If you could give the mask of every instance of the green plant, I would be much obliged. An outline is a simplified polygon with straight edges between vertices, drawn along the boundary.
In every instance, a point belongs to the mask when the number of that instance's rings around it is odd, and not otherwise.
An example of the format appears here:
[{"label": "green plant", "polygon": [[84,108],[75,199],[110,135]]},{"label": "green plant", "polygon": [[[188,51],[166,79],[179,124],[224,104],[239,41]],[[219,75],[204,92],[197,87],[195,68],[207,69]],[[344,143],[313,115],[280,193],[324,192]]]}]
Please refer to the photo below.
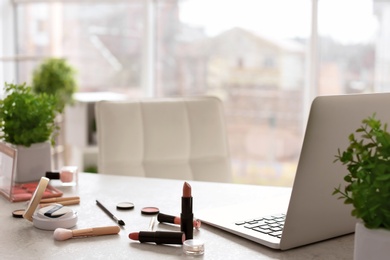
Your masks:
[{"label": "green plant", "polygon": [[20,85],[14,84],[9,84],[5,83],[5,91],[6,97],[0,101],[0,138],[9,143],[16,145],[23,145],[29,147],[31,144],[43,142],[50,140],[53,146],[54,144],[54,134],[58,127],[55,123],[55,118],[59,110],[57,103],[57,99],[55,96],[44,93],[37,94],[32,92],[31,87],[26,86],[26,83]]},{"label": "green plant", "polygon": [[88,165],[90,166],[86,166],[84,169],[84,172],[91,173],[98,173],[98,170],[96,165]]},{"label": "green plant", "polygon": [[65,59],[59,58],[49,58],[44,61],[38,68],[34,70],[33,74],[32,85],[33,91],[37,93],[45,93],[57,96],[58,104],[62,111],[63,107],[64,108],[66,104],[71,104],[73,101],[73,94],[77,89],[75,78],[76,71],[73,67],[69,65]]},{"label": "green plant", "polygon": [[341,195],[338,199],[343,199],[344,203],[353,205],[352,215],[362,220],[367,228],[380,228],[390,229],[390,135],[387,131],[387,124],[382,125],[381,121],[375,118],[375,114],[363,120],[361,126],[353,133],[349,135],[349,145],[346,150],[342,152],[338,149],[338,154],[335,161],[338,161],[347,166],[348,173],[344,178],[347,184],[343,189],[340,186],[334,190],[333,195],[337,194]]}]

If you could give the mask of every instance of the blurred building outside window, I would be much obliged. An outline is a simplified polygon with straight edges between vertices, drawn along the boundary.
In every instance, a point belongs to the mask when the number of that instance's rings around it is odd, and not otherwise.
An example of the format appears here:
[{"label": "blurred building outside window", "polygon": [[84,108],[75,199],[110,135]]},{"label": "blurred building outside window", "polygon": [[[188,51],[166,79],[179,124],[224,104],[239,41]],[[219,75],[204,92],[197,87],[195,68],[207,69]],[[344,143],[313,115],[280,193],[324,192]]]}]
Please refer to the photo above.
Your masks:
[{"label": "blurred building outside window", "polygon": [[[4,27],[14,21],[14,47],[8,47],[9,53],[0,52],[0,80],[30,83],[33,69],[45,58],[53,56],[64,57],[78,70],[78,81],[81,92],[109,91],[125,94],[131,98],[198,95],[216,95],[224,101],[234,177],[234,182],[257,184],[291,186],[293,181],[303,137],[308,108],[311,100],[304,99],[309,91],[322,95],[389,91],[389,57],[385,49],[390,40],[389,17],[390,2],[375,0],[152,0],[111,1],[95,0],[53,1],[14,0],[13,16],[9,15],[3,17],[3,34],[12,35]],[[319,31],[313,39],[313,28]]]}]

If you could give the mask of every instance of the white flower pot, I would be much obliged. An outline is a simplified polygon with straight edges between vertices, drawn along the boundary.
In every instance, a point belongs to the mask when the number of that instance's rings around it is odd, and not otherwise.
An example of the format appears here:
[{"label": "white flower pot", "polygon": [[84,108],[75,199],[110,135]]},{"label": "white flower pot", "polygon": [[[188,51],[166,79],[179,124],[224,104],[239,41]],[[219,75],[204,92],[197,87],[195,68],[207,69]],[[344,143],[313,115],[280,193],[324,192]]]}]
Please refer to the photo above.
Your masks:
[{"label": "white flower pot", "polygon": [[16,146],[17,150],[17,161],[16,172],[14,181],[20,183],[36,181],[39,181],[42,176],[45,176],[46,171],[51,171],[51,146],[49,142],[39,143],[33,144],[29,147],[18,145]]},{"label": "white flower pot", "polygon": [[383,229],[369,229],[365,227],[363,223],[359,222],[356,224],[355,231],[354,258],[354,260],[367,260],[371,259],[380,260],[386,260],[390,259],[390,231]]}]

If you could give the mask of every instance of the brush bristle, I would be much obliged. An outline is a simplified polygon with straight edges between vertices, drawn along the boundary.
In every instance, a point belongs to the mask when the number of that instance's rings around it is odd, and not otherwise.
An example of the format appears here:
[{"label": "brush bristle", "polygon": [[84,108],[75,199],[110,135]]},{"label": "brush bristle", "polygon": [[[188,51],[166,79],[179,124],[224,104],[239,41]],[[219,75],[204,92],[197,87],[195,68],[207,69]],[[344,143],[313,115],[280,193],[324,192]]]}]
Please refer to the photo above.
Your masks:
[{"label": "brush bristle", "polygon": [[121,225],[125,225],[124,221],[122,220],[118,220],[118,224]]},{"label": "brush bristle", "polygon": [[61,241],[66,240],[73,237],[72,231],[67,229],[61,228],[56,228],[53,235],[55,240]]}]

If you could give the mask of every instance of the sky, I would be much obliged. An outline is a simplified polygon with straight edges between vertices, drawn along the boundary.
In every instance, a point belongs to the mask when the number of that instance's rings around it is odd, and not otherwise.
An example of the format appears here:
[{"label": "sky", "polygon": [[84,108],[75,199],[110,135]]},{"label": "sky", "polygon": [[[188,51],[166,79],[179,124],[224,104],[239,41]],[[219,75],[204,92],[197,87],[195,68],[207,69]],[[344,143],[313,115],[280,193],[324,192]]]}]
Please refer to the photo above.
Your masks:
[{"label": "sky", "polygon": [[[279,38],[308,37],[310,33],[311,15],[311,0],[183,0],[180,9],[181,11],[180,16],[182,21],[195,26],[204,26],[207,33],[211,36],[215,35],[230,28],[238,26],[252,30],[274,38]],[[318,0],[318,28],[320,35],[329,36],[343,43],[347,43],[366,42],[374,39],[375,34],[377,30],[377,19],[373,12],[373,0]]]}]

